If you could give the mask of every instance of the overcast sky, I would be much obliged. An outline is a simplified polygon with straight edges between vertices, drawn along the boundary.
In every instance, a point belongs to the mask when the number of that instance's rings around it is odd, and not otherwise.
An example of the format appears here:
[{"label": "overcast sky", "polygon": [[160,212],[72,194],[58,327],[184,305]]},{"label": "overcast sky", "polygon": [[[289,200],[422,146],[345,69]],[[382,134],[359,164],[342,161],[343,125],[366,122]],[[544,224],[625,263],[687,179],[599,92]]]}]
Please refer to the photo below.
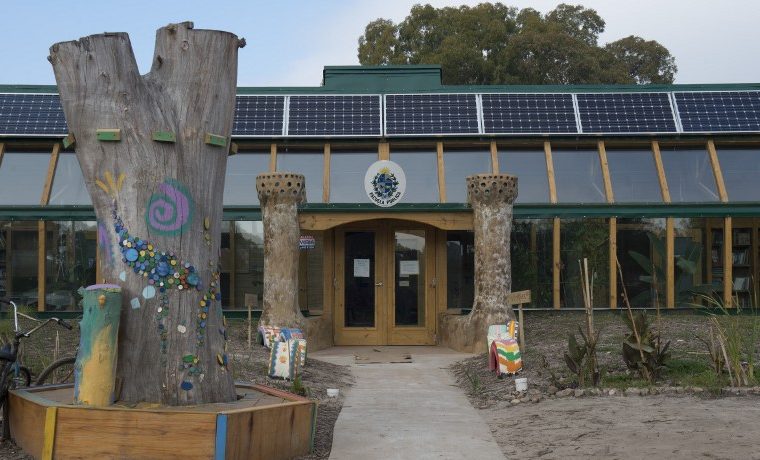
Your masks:
[{"label": "overcast sky", "polygon": [[[107,1],[0,0],[0,16],[4,25],[0,28],[0,84],[55,84],[52,70],[46,59],[50,44],[95,33],[122,31],[129,33],[141,71],[147,72],[152,55],[155,29],[172,22],[192,20],[196,27],[227,30],[247,39],[248,46],[240,51],[238,86],[316,86],[320,84],[323,65],[357,65],[357,41],[367,23],[381,17],[400,22],[414,3],[428,3],[439,6],[481,3],[476,1],[435,1],[377,0],[357,1],[337,0],[301,1],[275,0],[264,1],[188,0],[181,1],[137,0]],[[760,0],[585,0],[579,4],[596,9],[606,22],[606,31],[600,39],[604,44],[632,34],[659,41],[675,56],[679,70],[676,76],[676,83],[760,82]],[[552,9],[560,2],[539,0],[503,2],[521,8],[530,6],[544,12]]]}]

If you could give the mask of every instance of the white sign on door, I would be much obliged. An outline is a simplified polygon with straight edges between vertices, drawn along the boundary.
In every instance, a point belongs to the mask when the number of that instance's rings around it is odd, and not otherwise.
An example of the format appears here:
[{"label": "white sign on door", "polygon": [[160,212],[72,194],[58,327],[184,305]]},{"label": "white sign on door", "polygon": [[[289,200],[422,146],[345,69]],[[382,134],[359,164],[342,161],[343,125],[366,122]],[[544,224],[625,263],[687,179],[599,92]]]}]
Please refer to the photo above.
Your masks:
[{"label": "white sign on door", "polygon": [[368,278],[370,275],[370,259],[354,259],[354,277]]}]

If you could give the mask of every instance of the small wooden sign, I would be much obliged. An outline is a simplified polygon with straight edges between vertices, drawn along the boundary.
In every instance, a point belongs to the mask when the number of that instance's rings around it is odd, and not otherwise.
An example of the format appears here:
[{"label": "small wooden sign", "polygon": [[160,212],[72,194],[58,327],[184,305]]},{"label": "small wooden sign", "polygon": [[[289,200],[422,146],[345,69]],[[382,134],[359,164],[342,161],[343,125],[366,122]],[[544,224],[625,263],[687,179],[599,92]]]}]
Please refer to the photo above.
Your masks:
[{"label": "small wooden sign", "polygon": [[521,291],[513,292],[509,293],[507,300],[510,305],[523,304],[529,304],[531,301],[531,290],[525,290]]},{"label": "small wooden sign", "polygon": [[244,302],[246,307],[251,309],[253,311],[258,311],[262,309],[258,307],[258,304],[257,295],[253,293],[245,293],[244,296]]}]

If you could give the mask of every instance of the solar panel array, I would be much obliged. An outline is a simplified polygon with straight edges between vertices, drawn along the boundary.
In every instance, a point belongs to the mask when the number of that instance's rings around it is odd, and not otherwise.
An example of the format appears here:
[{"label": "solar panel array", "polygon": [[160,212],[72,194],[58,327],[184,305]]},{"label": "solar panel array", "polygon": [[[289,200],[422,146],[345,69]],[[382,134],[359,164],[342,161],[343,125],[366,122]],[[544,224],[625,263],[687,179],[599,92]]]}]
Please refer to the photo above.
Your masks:
[{"label": "solar panel array", "polygon": [[519,134],[542,133],[578,133],[572,94],[529,94],[482,94],[482,104],[484,132],[488,134]]},{"label": "solar panel array", "polygon": [[36,94],[6,93],[0,95],[0,134],[25,136],[34,135],[58,135],[65,136],[67,132],[67,127],[58,94]]},{"label": "solar panel array", "polygon": [[[740,91],[593,93],[511,93],[489,94],[459,93],[437,94],[341,95],[241,95],[237,96],[232,136],[244,137],[327,137],[461,135],[627,134],[760,132],[760,90]],[[58,94],[0,93],[0,136],[65,136],[67,129]]]},{"label": "solar panel array", "polygon": [[236,97],[235,115],[232,132],[233,136],[278,136],[282,134],[283,129],[285,102],[285,96],[280,96],[243,95]]},{"label": "solar panel array", "polygon": [[380,105],[380,95],[325,95],[323,96],[290,96],[288,114],[289,118],[287,136],[382,136]]},{"label": "solar panel array", "polygon": [[476,134],[480,132],[478,116],[477,98],[475,94],[452,94],[399,94],[387,95],[385,99],[385,131],[387,135],[397,135]]},{"label": "solar panel array", "polygon": [[677,132],[676,125],[668,93],[590,93],[577,95],[578,111],[583,133],[660,133]]},{"label": "solar panel array", "polygon": [[732,92],[727,91],[723,92],[673,92],[677,105],[682,127],[684,132],[700,132],[729,131],[733,132],[760,131],[760,91],[738,91]]}]

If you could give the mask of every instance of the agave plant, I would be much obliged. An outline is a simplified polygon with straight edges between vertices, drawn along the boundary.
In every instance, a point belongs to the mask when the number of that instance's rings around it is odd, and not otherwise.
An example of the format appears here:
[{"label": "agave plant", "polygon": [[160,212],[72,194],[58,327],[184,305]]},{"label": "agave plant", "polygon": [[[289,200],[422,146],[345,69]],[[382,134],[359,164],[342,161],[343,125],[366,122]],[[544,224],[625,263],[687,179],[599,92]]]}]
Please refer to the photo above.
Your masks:
[{"label": "agave plant", "polygon": [[641,377],[652,383],[656,380],[670,357],[669,349],[670,341],[663,343],[659,333],[653,330],[648,316],[643,311],[636,314],[624,316],[625,320],[630,332],[625,338],[622,345],[622,352],[623,358],[628,368],[639,373]]}]

